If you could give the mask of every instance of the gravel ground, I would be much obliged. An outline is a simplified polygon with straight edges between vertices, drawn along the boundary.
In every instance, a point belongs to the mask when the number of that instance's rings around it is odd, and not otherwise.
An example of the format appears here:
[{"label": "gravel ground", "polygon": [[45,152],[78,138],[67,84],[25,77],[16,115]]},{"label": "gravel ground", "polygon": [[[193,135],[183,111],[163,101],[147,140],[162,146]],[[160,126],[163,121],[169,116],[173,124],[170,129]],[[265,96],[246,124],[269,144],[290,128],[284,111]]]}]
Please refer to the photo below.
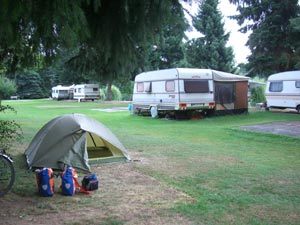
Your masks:
[{"label": "gravel ground", "polygon": [[240,129],[245,130],[255,131],[269,133],[282,135],[296,137],[300,137],[300,121],[287,121],[283,122],[277,122],[261,124],[254,125],[244,126],[239,127]]}]

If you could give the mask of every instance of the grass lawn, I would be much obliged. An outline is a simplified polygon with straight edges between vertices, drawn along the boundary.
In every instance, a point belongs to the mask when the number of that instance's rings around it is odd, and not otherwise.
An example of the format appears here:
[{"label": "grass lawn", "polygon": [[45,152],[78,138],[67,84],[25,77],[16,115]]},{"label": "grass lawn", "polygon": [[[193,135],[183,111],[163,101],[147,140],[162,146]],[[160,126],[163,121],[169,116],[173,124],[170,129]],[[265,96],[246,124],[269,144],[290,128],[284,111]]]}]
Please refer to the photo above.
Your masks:
[{"label": "grass lawn", "polygon": [[[82,209],[101,208],[103,216],[91,214],[85,224],[140,224],[169,224],[167,222],[178,224],[186,223],[191,224],[300,224],[300,138],[238,130],[238,126],[279,121],[300,120],[299,114],[259,111],[251,112],[247,115],[232,115],[207,118],[199,120],[181,121],[154,119],[150,117],[134,116],[127,111],[108,113],[93,109],[128,106],[124,103],[84,102],[41,100],[31,101],[2,101],[3,105],[9,104],[17,110],[17,114],[9,112],[0,115],[0,119],[14,119],[21,124],[24,134],[24,141],[10,152],[15,160],[18,177],[11,193],[5,196],[0,203],[27,201],[31,203],[32,207],[22,212],[23,217],[47,212],[59,214],[63,208],[62,203],[72,205],[71,209],[75,212]],[[85,114],[98,120],[108,127],[121,141],[135,161],[127,164],[102,166],[95,168],[101,177],[101,169],[105,170],[110,176],[102,181],[104,186],[108,189],[116,190],[122,181],[122,171],[115,171],[118,166],[125,172],[131,167],[130,171],[132,175],[128,181],[133,189],[127,188],[119,198],[106,198],[105,189],[99,189],[94,195],[87,197],[83,196],[67,198],[61,196],[47,199],[38,196],[35,184],[34,175],[27,171],[23,155],[26,148],[37,131],[46,123],[53,118],[63,114],[76,112]],[[121,198],[132,199],[132,204],[127,204],[125,210],[137,212],[131,212],[135,217],[122,214],[125,204]],[[81,224],[83,218],[77,218],[68,224]],[[168,196],[174,189],[174,196],[165,197],[158,195],[159,191]],[[112,215],[104,210],[115,210]],[[80,202],[80,207],[74,206],[74,202]],[[138,196],[132,194],[133,190],[137,192]]]}]

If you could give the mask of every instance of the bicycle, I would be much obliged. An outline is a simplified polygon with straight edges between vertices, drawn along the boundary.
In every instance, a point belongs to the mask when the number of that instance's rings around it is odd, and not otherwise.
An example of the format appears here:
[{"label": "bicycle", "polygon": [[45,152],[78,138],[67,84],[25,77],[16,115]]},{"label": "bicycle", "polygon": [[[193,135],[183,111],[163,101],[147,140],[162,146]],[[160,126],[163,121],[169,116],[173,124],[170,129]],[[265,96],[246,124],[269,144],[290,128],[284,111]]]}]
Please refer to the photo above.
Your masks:
[{"label": "bicycle", "polygon": [[0,149],[0,197],[1,197],[8,193],[11,189],[14,183],[15,179],[15,171],[12,158],[7,155],[6,156],[5,149]]}]

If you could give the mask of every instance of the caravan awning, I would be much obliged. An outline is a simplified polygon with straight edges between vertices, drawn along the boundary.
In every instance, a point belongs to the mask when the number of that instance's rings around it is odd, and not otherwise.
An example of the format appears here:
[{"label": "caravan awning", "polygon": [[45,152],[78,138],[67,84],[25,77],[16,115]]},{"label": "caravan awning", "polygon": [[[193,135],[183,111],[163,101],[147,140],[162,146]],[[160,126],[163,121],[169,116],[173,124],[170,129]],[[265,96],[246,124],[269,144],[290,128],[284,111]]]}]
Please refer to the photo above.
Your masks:
[{"label": "caravan awning", "polygon": [[249,79],[249,77],[241,76],[229,73],[213,70],[212,69],[213,78],[215,81],[226,82],[231,82],[244,81],[248,81]]}]

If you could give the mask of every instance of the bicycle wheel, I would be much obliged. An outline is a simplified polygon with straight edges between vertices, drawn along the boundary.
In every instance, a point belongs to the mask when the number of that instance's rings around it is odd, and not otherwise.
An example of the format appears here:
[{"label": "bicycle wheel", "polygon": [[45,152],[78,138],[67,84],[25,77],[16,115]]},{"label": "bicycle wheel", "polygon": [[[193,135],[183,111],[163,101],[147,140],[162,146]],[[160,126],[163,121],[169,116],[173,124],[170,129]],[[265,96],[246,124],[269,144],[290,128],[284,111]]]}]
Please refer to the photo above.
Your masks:
[{"label": "bicycle wheel", "polygon": [[0,156],[0,197],[4,196],[12,187],[15,179],[15,172],[14,167],[12,162],[7,156],[1,155]]}]

